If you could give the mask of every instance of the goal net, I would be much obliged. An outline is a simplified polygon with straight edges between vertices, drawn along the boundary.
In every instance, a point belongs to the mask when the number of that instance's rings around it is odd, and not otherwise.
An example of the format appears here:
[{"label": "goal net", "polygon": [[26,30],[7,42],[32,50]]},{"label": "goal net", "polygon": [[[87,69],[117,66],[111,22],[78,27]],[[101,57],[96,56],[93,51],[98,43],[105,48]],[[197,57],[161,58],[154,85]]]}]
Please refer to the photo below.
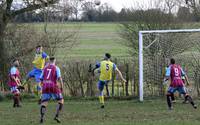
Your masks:
[{"label": "goal net", "polygon": [[143,102],[143,97],[147,96],[164,95],[167,89],[163,86],[162,82],[165,74],[166,67],[168,66],[170,57],[171,58],[175,58],[176,62],[179,63],[188,74],[192,82],[195,82],[194,75],[194,74],[196,70],[194,68],[198,67],[197,61],[199,61],[198,58],[200,47],[200,29],[183,29],[179,30],[160,30],[140,31],[139,34],[139,100]]}]

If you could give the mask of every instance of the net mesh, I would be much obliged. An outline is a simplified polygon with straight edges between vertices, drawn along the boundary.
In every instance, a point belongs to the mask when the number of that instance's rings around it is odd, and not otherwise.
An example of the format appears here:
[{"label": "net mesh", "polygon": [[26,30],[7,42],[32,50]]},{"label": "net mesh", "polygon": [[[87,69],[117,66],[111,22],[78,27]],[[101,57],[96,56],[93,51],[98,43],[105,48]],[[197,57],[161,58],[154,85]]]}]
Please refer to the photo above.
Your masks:
[{"label": "net mesh", "polygon": [[197,59],[198,61],[197,55],[199,54],[200,42],[200,33],[198,32],[189,32],[187,33],[155,33],[143,34],[143,66],[144,64],[143,70],[144,80],[143,78],[144,88],[144,96],[155,95],[164,95],[166,91],[166,87],[163,86],[163,80],[165,73],[166,67],[169,63],[169,59],[173,57],[174,58],[175,58],[177,63],[179,63],[188,74],[188,75],[190,79],[194,84],[196,79],[194,75],[197,65]]}]

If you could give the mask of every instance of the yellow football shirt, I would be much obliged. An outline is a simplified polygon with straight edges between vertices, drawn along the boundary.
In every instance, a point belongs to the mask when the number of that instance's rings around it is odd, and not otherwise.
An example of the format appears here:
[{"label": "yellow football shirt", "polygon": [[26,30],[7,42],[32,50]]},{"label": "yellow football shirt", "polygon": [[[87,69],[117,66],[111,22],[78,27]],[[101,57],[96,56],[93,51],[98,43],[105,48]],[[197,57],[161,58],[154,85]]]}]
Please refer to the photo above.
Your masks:
[{"label": "yellow football shirt", "polygon": [[43,69],[45,64],[46,58],[48,57],[46,53],[42,52],[44,53],[38,54],[36,54],[34,59],[32,63],[33,63],[34,67],[38,68],[39,69]]},{"label": "yellow football shirt", "polygon": [[105,60],[101,62],[100,65],[100,76],[99,80],[104,81],[108,81],[112,79],[112,74],[113,70],[117,69],[116,68],[116,66],[113,62]]}]

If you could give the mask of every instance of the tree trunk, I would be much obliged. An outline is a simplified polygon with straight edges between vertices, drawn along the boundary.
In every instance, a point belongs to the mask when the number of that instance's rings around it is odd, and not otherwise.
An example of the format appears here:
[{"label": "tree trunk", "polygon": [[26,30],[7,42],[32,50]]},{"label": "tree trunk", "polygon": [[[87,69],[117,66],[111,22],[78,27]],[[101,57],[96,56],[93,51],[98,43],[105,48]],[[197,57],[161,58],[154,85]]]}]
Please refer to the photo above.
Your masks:
[{"label": "tree trunk", "polygon": [[3,16],[5,15],[1,13],[0,16],[0,78],[3,82],[5,85],[7,78],[7,73],[9,64],[7,58],[8,57],[6,52],[7,52],[5,45],[6,43],[3,39],[5,29],[8,23],[8,22],[5,16]]}]

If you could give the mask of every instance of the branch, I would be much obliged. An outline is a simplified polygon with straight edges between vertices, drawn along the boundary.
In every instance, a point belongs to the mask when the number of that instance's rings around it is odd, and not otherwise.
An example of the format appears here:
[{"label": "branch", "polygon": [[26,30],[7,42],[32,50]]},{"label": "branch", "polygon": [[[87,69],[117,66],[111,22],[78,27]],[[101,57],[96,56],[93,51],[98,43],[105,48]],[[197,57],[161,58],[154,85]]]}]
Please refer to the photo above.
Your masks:
[{"label": "branch", "polygon": [[7,5],[6,10],[7,11],[8,11],[12,8],[11,7],[13,0],[6,0]]},{"label": "branch", "polygon": [[24,13],[30,11],[36,10],[42,8],[47,7],[51,4],[54,4],[60,0],[49,0],[49,1],[36,4],[29,5],[26,7],[19,10],[13,11],[11,15],[14,16]]}]

